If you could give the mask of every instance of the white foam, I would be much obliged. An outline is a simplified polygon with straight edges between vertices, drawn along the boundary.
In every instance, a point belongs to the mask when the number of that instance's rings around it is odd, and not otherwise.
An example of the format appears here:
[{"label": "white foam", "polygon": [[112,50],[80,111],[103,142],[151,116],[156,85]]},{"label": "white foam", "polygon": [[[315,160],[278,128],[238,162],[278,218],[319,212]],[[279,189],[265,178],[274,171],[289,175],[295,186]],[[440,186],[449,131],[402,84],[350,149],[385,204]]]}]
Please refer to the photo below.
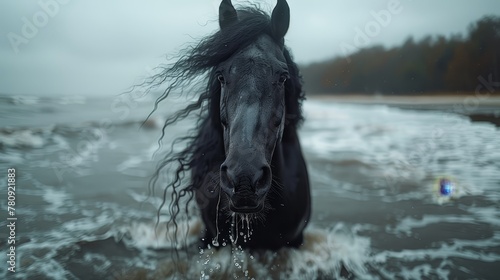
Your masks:
[{"label": "white foam", "polygon": [[490,207],[478,207],[474,206],[472,207],[467,207],[469,208],[465,209],[475,216],[476,220],[478,220],[482,222],[487,223],[493,226],[500,227],[500,213],[498,209],[499,208],[494,206]]},{"label": "white foam", "polygon": [[86,97],[82,96],[75,95],[71,96],[64,96],[57,100],[57,104],[58,103],[61,105],[80,104],[86,104]]},{"label": "white foam", "polygon": [[401,220],[396,227],[386,226],[386,231],[390,233],[399,234],[403,233],[407,235],[410,235],[414,229],[423,228],[434,224],[445,223],[473,223],[476,218],[469,216],[452,216],[448,215],[444,216],[430,215],[425,215],[420,219],[416,219],[412,217],[406,217]]},{"label": "white foam", "polygon": [[430,259],[445,259],[454,257],[471,260],[494,262],[500,261],[500,254],[492,252],[486,253],[478,253],[476,249],[486,249],[497,245],[500,240],[500,234],[496,233],[493,237],[481,240],[465,240],[455,239],[451,241],[442,242],[434,248],[428,249],[409,249],[398,251],[385,251],[373,256],[373,260],[380,263],[390,262],[392,260],[397,260],[402,262],[427,261]]},{"label": "white foam", "polygon": [[144,162],[143,156],[131,156],[126,160],[116,166],[116,170],[119,172],[123,174],[141,177],[145,177],[149,175],[150,174],[145,171],[141,171],[138,167],[142,165]]},{"label": "white foam", "polygon": [[51,205],[45,209],[49,212],[57,213],[61,213],[60,210],[66,203],[66,201],[70,198],[69,196],[65,191],[46,186],[43,190],[43,199]]},{"label": "white foam", "polygon": [[173,266],[174,261],[168,260],[158,268],[167,277],[172,277],[176,270],[171,268],[179,265],[186,268],[186,271],[180,271],[178,277],[189,279],[197,278],[202,279],[226,279],[230,278],[239,279],[316,279],[320,277],[340,278],[342,265],[350,272],[363,279],[367,278],[366,264],[369,259],[370,251],[370,242],[368,238],[359,236],[354,233],[343,224],[339,224],[334,228],[329,230],[310,227],[305,231],[304,240],[304,245],[298,249],[290,248],[284,248],[276,252],[270,251],[256,251],[252,252],[235,247],[227,246],[217,250],[211,248],[200,251],[195,264],[190,257],[186,260],[176,260]]},{"label": "white foam", "polygon": [[56,280],[79,279],[73,275],[68,271],[64,265],[51,258],[47,258],[43,261],[34,261],[25,272],[23,269],[22,264],[19,268],[20,272],[16,272],[17,276],[21,279],[35,279],[38,277],[42,277],[42,279],[50,275],[50,279]]},{"label": "white foam", "polygon": [[437,274],[439,279],[449,279],[449,270],[441,268],[445,265],[441,264],[439,268],[434,268],[428,264],[421,264],[410,268],[402,267],[398,275],[392,275],[395,276],[399,276],[405,279],[425,279],[434,278]]},{"label": "white foam", "polygon": [[117,217],[115,217],[112,213],[105,211],[107,212],[102,212],[98,215],[94,217],[88,217],[77,219],[72,220],[65,222],[62,226],[63,229],[72,232],[96,232],[100,229],[107,227],[113,224]]},{"label": "white foam", "polygon": [[129,191],[129,195],[137,202],[142,203],[147,203],[151,205],[152,207],[152,209],[158,209],[161,205],[163,203],[163,199],[160,197],[152,196],[150,195],[140,194],[133,191]]},{"label": "white foam", "polygon": [[19,148],[39,148],[43,147],[46,143],[46,139],[42,135],[35,133],[32,130],[26,129],[24,130],[17,130],[10,133],[0,132],[0,146],[3,145],[8,147]]},{"label": "white foam", "polygon": [[[51,239],[43,238],[40,240],[35,236],[30,242],[17,246],[18,262],[18,271],[16,271],[16,276],[20,279],[35,279],[38,277],[42,277],[42,278],[50,276],[50,279],[77,279],[66,268],[66,266],[55,260],[61,249],[70,247],[67,241],[67,238],[57,239]],[[60,233],[58,237],[62,237],[64,234]]]},{"label": "white foam", "polygon": [[485,262],[491,263],[500,261],[500,255],[496,253],[478,253],[477,250],[486,250],[490,246],[497,246],[499,241],[497,237],[496,240],[490,240],[483,242],[485,246],[477,247],[482,242],[467,240],[454,240],[451,245],[447,244],[440,244],[438,248],[426,249],[403,250],[397,252],[389,251],[385,251],[378,254],[373,257],[373,266],[377,268],[378,273],[382,275],[384,279],[448,279],[451,272],[463,271],[471,275],[478,273],[464,267],[455,265],[451,259],[454,258],[465,260]]},{"label": "white foam", "polygon": [[[187,220],[179,221],[177,229],[172,226],[174,225],[167,226],[167,222],[160,222],[158,225],[154,222],[147,223],[139,222],[135,222],[130,225],[122,229],[124,235],[123,240],[127,245],[141,250],[145,248],[156,249],[170,249],[175,248],[179,249],[193,244],[198,241],[201,230],[201,221],[198,219]],[[174,242],[176,239],[177,243]]]},{"label": "white foam", "polygon": [[18,152],[6,151],[1,153],[2,159],[2,161],[9,163],[10,165],[23,163],[24,161],[23,156]]},{"label": "white foam", "polygon": [[11,102],[16,105],[35,105],[39,103],[40,102],[40,98],[36,96],[29,96],[17,95],[11,97]]},{"label": "white foam", "polygon": [[485,208],[473,207],[467,209],[470,214],[458,215],[424,215],[418,219],[411,217],[405,217],[394,227],[386,226],[386,232],[396,234],[402,234],[411,235],[413,229],[424,228],[435,224],[446,223],[451,223],[474,224],[478,222],[481,222],[489,224],[493,226],[500,226],[500,216],[495,208]]},{"label": "white foam", "polygon": [[90,253],[86,253],[84,256],[83,260],[89,264],[92,264],[94,271],[105,271],[109,269],[112,265],[111,261],[109,260],[104,256],[100,254]]}]

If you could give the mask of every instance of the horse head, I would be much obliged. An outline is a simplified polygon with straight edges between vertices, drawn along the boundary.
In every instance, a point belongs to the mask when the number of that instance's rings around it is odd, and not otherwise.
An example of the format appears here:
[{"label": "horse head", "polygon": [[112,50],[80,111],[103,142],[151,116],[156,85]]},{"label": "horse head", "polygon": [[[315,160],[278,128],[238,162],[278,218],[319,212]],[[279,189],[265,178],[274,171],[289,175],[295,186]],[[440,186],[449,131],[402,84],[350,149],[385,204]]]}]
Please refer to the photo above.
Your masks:
[{"label": "horse head", "polygon": [[[257,38],[254,42],[240,49],[216,67],[215,76],[220,84],[220,124],[222,128],[225,155],[225,159],[220,168],[220,182],[221,188],[228,198],[230,210],[237,213],[255,213],[264,209],[267,194],[271,188],[272,180],[272,173],[271,164],[275,148],[281,140],[284,131],[286,110],[285,101],[285,91],[287,80],[290,74],[284,52],[284,38],[289,26],[290,15],[288,5],[285,0],[279,0],[272,13],[270,31]],[[238,14],[229,0],[223,0],[219,8],[219,23],[222,33],[232,25],[238,23]]]}]

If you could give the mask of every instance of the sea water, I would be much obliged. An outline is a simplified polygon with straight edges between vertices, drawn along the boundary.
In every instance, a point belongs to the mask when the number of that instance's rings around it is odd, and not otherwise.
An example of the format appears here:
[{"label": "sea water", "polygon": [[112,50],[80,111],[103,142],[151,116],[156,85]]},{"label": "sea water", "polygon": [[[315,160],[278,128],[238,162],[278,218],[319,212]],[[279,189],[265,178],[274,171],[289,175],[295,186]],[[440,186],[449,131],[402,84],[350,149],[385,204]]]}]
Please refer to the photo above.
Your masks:
[{"label": "sea water", "polygon": [[[20,279],[129,279],[135,277],[149,279],[179,278],[196,279],[331,279],[341,276],[342,266],[357,279],[470,279],[495,279],[500,273],[500,143],[500,130],[492,124],[472,122],[466,117],[446,112],[406,110],[380,105],[351,105],[311,99],[304,104],[305,123],[300,130],[300,138],[308,166],[312,190],[313,214],[305,233],[305,242],[301,248],[249,252],[232,245],[216,251],[212,248],[197,250],[197,244],[202,225],[194,208],[189,216],[180,218],[177,233],[167,228],[168,212],[165,208],[157,219],[157,209],[163,200],[161,187],[148,193],[148,182],[169,143],[194,123],[193,118],[168,129],[160,152],[157,142],[163,120],[182,104],[177,100],[163,103],[147,124],[139,127],[153,107],[153,100],[145,98],[103,97],[60,97],[54,98],[1,96],[0,101],[0,180],[7,182],[7,168],[15,168],[17,177],[16,202],[17,223],[16,232],[16,274],[1,270],[0,278],[12,277]],[[6,267],[7,235],[6,188],[0,189],[0,262]],[[448,196],[441,195],[435,185],[441,177],[453,181],[454,193]],[[168,181],[168,175],[161,175],[160,182]],[[173,233],[181,241],[173,245]]]}]

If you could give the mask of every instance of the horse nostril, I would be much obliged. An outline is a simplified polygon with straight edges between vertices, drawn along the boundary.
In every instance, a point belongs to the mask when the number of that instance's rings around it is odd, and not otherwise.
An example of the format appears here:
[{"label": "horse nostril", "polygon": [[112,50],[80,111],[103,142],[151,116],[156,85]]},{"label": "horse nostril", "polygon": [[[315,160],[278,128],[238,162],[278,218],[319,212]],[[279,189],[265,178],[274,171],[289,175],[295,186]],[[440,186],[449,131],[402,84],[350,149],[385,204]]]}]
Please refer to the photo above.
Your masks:
[{"label": "horse nostril", "polygon": [[227,168],[227,166],[223,164],[222,166],[221,164],[220,170],[220,174],[221,180],[224,184],[224,182],[228,182],[229,180],[227,173],[228,166]]},{"label": "horse nostril", "polygon": [[254,181],[254,185],[256,188],[257,189],[265,187],[270,183],[271,175],[270,169],[268,166],[264,166],[255,174]]},{"label": "horse nostril", "polygon": [[222,164],[220,168],[220,172],[223,173],[227,173],[227,169],[228,169],[227,165],[223,164]]}]

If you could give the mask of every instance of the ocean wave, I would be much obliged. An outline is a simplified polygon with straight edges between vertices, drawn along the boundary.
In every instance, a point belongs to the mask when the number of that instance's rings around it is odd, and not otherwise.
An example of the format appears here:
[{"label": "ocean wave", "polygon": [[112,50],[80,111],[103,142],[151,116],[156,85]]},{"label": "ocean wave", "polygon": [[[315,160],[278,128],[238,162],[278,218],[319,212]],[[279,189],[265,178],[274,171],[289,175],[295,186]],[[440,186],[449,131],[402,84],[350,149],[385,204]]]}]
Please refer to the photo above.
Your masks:
[{"label": "ocean wave", "polygon": [[[218,249],[211,248],[189,251],[195,256],[186,256],[179,259],[167,259],[159,261],[158,265],[155,270],[151,271],[152,279],[169,279],[177,277],[188,279],[224,279],[228,278],[247,279],[336,279],[342,275],[351,274],[366,280],[367,265],[370,253],[370,238],[360,236],[350,227],[339,222],[335,227],[328,229],[321,229],[312,225],[304,232],[304,245],[297,249],[291,248],[284,248],[276,252],[272,251],[249,251],[231,245]],[[168,233],[164,224],[159,226],[152,224],[134,224],[129,229],[131,238],[126,243],[140,250],[145,248],[172,249],[172,232]],[[175,234],[179,240],[183,240],[177,248],[181,249],[187,246],[193,246],[198,239],[201,228],[201,221],[194,219],[179,222],[179,230]]]},{"label": "ocean wave", "polygon": [[43,104],[57,104],[61,105],[82,104],[86,104],[88,98],[84,96],[72,95],[47,97],[47,96],[24,95],[5,95],[0,97],[0,103],[3,103],[15,105],[26,105],[31,106]]},{"label": "ocean wave", "polygon": [[46,143],[49,136],[50,138],[50,131],[42,129],[26,129],[8,130],[0,130],[0,148],[4,147],[15,148],[39,148],[43,147]]},{"label": "ocean wave", "polygon": [[0,152],[2,148],[25,149],[37,149],[42,148],[50,144],[54,144],[63,137],[64,139],[93,138],[99,138],[117,128],[127,128],[132,127],[148,129],[158,129],[163,123],[163,118],[153,118],[144,123],[144,120],[127,120],[118,122],[114,122],[109,126],[98,121],[66,125],[61,124],[30,128],[28,127],[0,127]]}]

